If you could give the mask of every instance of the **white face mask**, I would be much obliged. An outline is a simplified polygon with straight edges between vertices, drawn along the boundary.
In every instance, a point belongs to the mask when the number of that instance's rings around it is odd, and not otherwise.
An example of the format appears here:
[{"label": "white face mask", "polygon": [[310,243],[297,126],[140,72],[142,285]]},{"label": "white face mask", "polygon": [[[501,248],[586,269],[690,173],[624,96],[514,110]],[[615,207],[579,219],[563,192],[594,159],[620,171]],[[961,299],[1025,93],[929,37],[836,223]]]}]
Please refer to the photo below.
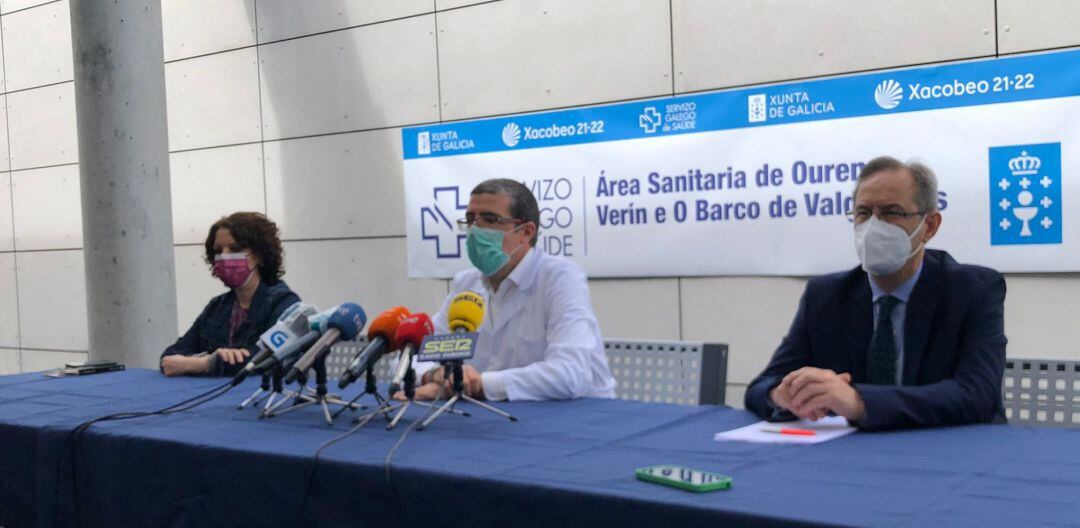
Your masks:
[{"label": "white face mask", "polygon": [[855,248],[865,271],[875,276],[882,276],[891,274],[902,268],[909,259],[924,247],[921,242],[912,250],[911,241],[922,229],[925,224],[925,214],[916,229],[909,235],[902,227],[880,220],[874,215],[864,223],[856,225],[854,229],[854,236]]}]

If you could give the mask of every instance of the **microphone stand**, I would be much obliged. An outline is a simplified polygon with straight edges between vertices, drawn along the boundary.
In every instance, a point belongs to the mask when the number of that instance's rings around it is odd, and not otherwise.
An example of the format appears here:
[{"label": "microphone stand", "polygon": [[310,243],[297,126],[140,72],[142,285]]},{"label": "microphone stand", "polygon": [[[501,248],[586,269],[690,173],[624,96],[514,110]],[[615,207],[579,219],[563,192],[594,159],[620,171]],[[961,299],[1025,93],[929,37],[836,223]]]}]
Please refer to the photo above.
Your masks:
[{"label": "microphone stand", "polygon": [[406,401],[401,406],[398,412],[386,427],[387,431],[395,428],[409,407],[414,403],[415,391],[415,370],[410,367],[407,371],[403,380],[404,385],[403,390],[406,397]]},{"label": "microphone stand", "polygon": [[436,419],[444,413],[448,411],[454,411],[453,406],[460,400],[465,400],[475,404],[487,410],[510,420],[516,422],[517,418],[499,409],[484,402],[478,400],[464,393],[463,378],[463,360],[453,360],[442,364],[445,372],[452,372],[452,386],[454,395],[416,428],[421,431],[426,428]]},{"label": "microphone stand", "polygon": [[300,376],[299,382],[302,389],[296,395],[292,405],[279,410],[280,404],[267,413],[267,417],[272,417],[284,414],[313,405],[318,405],[322,407],[324,417],[328,425],[332,425],[335,414],[331,415],[328,404],[342,405],[343,409],[347,408],[358,409],[364,407],[352,402],[347,402],[334,395],[328,393],[327,380],[326,357],[324,356],[316,360],[312,366],[315,373],[316,387],[313,395],[303,393],[303,388],[306,388],[307,378],[306,372]]},{"label": "microphone stand", "polygon": [[238,409],[243,409],[250,405],[256,404],[264,398],[269,392],[271,388],[270,374],[267,372],[262,374],[261,386],[253,392],[249,397],[239,404]]},{"label": "microphone stand", "polygon": [[[402,418],[409,407],[413,405],[421,406],[431,409],[436,407],[431,403],[415,400],[415,391],[416,379],[415,370],[410,366],[403,379],[403,386],[402,390],[406,397],[406,401],[400,406],[399,410],[387,426],[386,429],[391,430],[395,428]],[[467,412],[461,411],[451,408],[446,411],[466,417],[472,416]]]},{"label": "microphone stand", "polygon": [[[264,418],[268,417],[278,408],[284,405],[290,397],[299,395],[294,391],[285,389],[283,385],[283,379],[285,372],[283,365],[279,362],[275,362],[271,370],[272,392],[269,396],[258,418]],[[281,398],[275,404],[275,399],[279,397]]]},{"label": "microphone stand", "polygon": [[[369,357],[365,371],[365,381],[364,390],[347,403],[350,404],[341,408],[333,414],[334,419],[348,409],[356,410],[358,409],[362,410],[368,407],[361,405],[357,407],[355,403],[365,395],[370,394],[375,398],[378,404],[375,413],[378,413],[381,409],[389,421],[389,409],[382,408],[390,405],[387,399],[382,396],[377,390],[376,377],[374,371],[374,365],[378,359],[374,357]],[[363,417],[354,418],[354,423],[358,423]]]}]

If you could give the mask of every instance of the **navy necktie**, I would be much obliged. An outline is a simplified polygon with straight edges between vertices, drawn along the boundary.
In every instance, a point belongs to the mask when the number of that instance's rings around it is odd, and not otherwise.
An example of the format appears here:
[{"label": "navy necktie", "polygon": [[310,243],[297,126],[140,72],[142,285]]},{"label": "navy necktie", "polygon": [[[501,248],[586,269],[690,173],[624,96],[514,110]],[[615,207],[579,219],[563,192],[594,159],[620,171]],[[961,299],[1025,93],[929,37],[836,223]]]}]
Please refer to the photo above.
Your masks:
[{"label": "navy necktie", "polygon": [[899,301],[895,296],[887,295],[878,300],[879,311],[872,339],[867,361],[867,383],[874,384],[896,385],[896,365],[898,352],[896,345],[892,320],[892,313]]}]

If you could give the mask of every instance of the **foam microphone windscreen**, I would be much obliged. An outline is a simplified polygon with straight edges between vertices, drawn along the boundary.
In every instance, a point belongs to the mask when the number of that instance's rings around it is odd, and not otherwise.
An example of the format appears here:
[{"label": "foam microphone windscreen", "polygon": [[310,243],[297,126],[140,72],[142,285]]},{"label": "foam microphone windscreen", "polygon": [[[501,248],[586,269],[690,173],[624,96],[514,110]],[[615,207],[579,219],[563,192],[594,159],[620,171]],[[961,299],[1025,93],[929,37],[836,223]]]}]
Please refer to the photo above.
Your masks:
[{"label": "foam microphone windscreen", "polygon": [[424,313],[416,313],[403,320],[397,328],[396,337],[396,342],[402,346],[411,344],[415,350],[419,348],[421,343],[426,336],[433,334],[433,325],[429,316]]},{"label": "foam microphone windscreen", "polygon": [[475,332],[482,322],[484,317],[484,300],[480,294],[470,291],[464,291],[455,295],[448,310],[448,326],[452,332],[460,331]]},{"label": "foam microphone windscreen", "polygon": [[[368,329],[367,336],[370,342],[376,337],[381,336],[390,343],[395,343],[395,338],[398,326],[405,318],[409,317],[410,311],[402,305],[386,310],[373,319]],[[394,346],[394,350],[400,347]]]},{"label": "foam microphone windscreen", "polygon": [[331,315],[327,324],[327,328],[337,328],[341,333],[340,339],[346,341],[352,341],[360,333],[367,321],[366,315],[363,309],[356,303],[347,302],[340,305]]}]

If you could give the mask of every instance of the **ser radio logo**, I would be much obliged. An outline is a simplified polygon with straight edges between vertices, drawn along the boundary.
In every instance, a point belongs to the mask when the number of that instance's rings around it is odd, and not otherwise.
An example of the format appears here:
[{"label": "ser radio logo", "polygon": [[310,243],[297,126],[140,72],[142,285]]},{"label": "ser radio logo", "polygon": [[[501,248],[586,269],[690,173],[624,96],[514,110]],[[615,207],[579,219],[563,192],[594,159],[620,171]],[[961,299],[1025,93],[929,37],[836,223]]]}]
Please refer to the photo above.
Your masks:
[{"label": "ser radio logo", "polygon": [[421,362],[434,361],[448,361],[468,359],[474,357],[478,335],[477,331],[464,333],[441,335],[430,335],[424,338],[417,356],[416,360]]}]

